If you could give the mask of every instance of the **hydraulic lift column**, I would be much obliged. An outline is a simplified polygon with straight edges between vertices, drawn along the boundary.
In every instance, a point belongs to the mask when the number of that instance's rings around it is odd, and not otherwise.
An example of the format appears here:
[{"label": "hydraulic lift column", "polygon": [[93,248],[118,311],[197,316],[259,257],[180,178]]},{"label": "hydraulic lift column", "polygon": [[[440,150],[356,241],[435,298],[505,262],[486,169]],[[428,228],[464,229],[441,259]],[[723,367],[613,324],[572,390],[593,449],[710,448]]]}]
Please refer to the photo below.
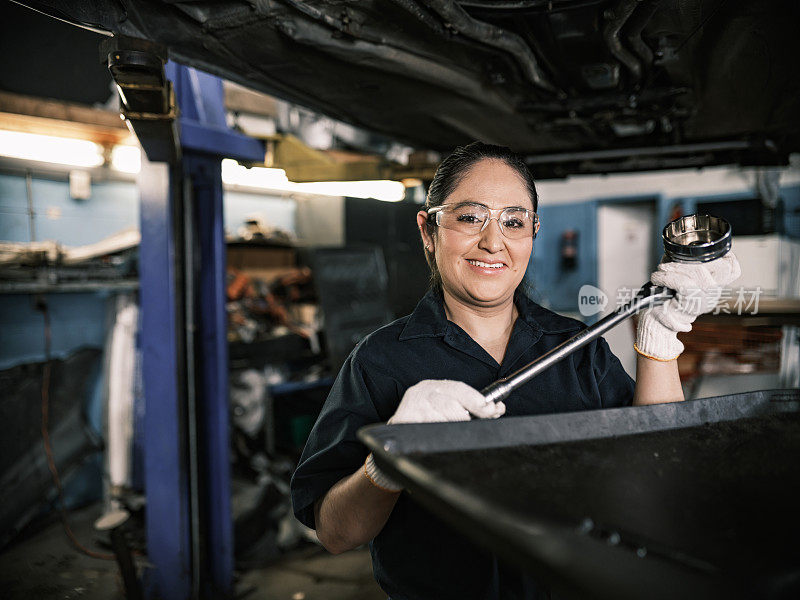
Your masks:
[{"label": "hydraulic lift column", "polygon": [[145,593],[151,599],[222,598],[232,596],[233,550],[229,459],[227,353],[225,298],[225,243],[223,223],[221,167],[222,157],[260,163],[265,157],[262,143],[230,130],[226,124],[221,79],[167,60],[165,49],[145,41],[117,37],[105,43],[104,51],[120,93],[123,117],[137,135],[145,153],[139,179],[141,196],[140,297],[145,409],[144,428],[144,459],[148,558],[152,567],[145,576]]}]

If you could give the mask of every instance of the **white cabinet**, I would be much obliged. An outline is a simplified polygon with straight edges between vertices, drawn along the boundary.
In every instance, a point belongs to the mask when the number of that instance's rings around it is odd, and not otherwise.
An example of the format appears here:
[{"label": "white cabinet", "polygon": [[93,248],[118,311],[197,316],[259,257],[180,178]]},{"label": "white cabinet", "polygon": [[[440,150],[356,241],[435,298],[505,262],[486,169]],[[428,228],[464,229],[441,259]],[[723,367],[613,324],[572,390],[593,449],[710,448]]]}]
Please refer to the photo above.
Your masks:
[{"label": "white cabinet", "polygon": [[741,287],[751,291],[760,287],[762,296],[783,298],[800,297],[800,241],[774,234],[759,236],[734,236],[732,248],[742,266],[742,277],[732,285],[737,289]]}]

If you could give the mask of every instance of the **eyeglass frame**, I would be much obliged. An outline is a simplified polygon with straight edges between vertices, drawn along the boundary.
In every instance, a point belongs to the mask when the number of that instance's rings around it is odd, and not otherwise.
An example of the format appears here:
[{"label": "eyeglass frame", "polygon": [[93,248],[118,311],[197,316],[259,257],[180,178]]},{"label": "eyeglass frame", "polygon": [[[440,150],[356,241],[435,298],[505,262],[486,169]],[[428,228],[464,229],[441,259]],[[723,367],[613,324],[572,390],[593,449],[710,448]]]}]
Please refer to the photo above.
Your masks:
[{"label": "eyeglass frame", "polygon": [[[427,222],[436,226],[441,227],[436,216],[449,207],[456,207],[466,205],[473,205],[485,208],[489,213],[489,217],[483,223],[481,228],[475,235],[482,233],[492,219],[496,220],[503,236],[509,239],[515,239],[508,237],[505,233],[505,229],[498,218],[504,211],[513,209],[518,210],[523,210],[527,213],[533,215],[533,234],[531,239],[536,239],[540,225],[540,218],[537,212],[520,206],[515,206],[493,209],[479,202],[460,202],[453,204],[444,204],[426,209],[427,215]],[[515,238],[519,240],[525,238]]]}]

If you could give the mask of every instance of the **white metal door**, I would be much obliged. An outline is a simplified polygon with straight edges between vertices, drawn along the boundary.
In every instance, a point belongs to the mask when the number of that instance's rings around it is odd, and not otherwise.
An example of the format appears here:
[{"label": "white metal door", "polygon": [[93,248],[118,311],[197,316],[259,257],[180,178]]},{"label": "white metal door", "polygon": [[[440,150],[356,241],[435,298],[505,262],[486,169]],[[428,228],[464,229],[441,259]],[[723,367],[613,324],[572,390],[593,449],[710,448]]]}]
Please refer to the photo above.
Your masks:
[{"label": "white metal door", "polygon": [[[648,280],[657,260],[653,257],[654,237],[657,233],[655,223],[655,203],[646,201],[631,203],[615,203],[601,204],[598,208],[598,287],[609,297],[603,316],[610,313],[618,307],[623,295],[630,296],[631,290],[635,291]],[[633,348],[634,332],[633,320],[629,320],[606,333],[604,337],[631,377],[635,377],[636,354]]]}]

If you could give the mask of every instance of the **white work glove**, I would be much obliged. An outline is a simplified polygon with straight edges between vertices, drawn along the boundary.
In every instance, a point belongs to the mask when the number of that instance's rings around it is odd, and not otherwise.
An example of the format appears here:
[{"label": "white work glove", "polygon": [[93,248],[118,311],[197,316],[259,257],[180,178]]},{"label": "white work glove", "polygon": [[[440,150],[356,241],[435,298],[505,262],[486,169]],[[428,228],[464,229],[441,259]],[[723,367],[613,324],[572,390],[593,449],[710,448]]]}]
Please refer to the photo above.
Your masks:
[{"label": "white work glove", "polygon": [[[497,418],[505,413],[506,407],[502,402],[486,402],[486,398],[479,392],[465,383],[451,380],[424,380],[409,388],[405,393],[394,415],[388,420],[387,424],[441,422],[469,421],[471,415],[480,418]],[[388,491],[400,491],[402,486],[383,474],[374,463],[373,455],[370,453],[366,460],[364,470],[367,477],[374,485]]]},{"label": "white work glove", "polygon": [[634,349],[640,354],[649,358],[664,361],[674,360],[683,352],[684,346],[677,338],[678,332],[688,332],[697,316],[712,311],[719,301],[723,288],[735,281],[741,275],[741,268],[733,252],[728,252],[725,256],[705,263],[692,263],[662,262],[651,276],[651,281],[654,285],[667,287],[676,291],[677,295],[660,306],[646,310],[640,315]]}]

